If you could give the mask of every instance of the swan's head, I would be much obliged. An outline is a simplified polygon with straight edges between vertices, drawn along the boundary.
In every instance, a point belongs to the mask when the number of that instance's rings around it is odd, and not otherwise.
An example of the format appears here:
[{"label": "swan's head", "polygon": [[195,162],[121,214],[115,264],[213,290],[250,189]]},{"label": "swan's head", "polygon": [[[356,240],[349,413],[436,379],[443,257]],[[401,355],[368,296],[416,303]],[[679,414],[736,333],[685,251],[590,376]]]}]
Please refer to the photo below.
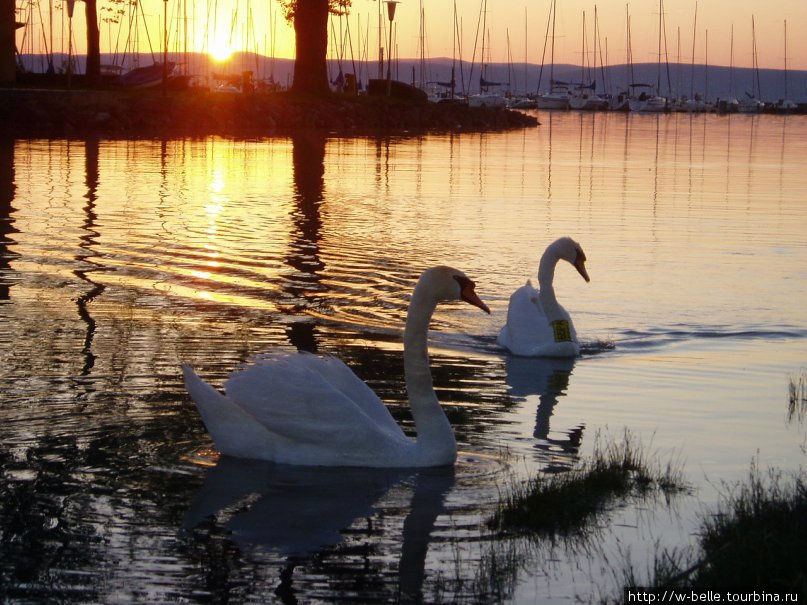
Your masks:
[{"label": "swan's head", "polygon": [[552,246],[555,247],[558,257],[571,263],[577,270],[587,283],[590,279],[585,266],[586,256],[579,244],[569,237],[564,237],[557,240]]},{"label": "swan's head", "polygon": [[475,283],[461,271],[447,266],[436,266],[425,271],[419,281],[419,286],[424,286],[428,288],[432,296],[439,302],[462,300],[477,307],[490,314],[489,308],[478,296],[475,292]]}]

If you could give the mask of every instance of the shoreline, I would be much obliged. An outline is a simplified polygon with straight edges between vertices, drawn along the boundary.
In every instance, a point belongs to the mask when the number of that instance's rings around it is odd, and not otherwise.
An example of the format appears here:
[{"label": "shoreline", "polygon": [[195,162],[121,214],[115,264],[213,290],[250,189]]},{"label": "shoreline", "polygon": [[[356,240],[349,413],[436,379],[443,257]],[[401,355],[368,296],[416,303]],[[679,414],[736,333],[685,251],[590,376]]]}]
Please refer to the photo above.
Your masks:
[{"label": "shoreline", "polygon": [[382,97],[360,97],[335,94],[325,98],[305,97],[286,92],[264,93],[231,93],[194,90],[170,91],[163,93],[162,89],[134,90],[105,90],[6,88],[0,90],[0,131],[3,135],[25,138],[62,138],[89,136],[109,138],[166,138],[220,136],[284,136],[305,130],[318,130],[334,136],[406,136],[431,133],[491,132],[538,126],[538,118],[518,111],[496,108],[473,108],[461,105],[418,102]]}]

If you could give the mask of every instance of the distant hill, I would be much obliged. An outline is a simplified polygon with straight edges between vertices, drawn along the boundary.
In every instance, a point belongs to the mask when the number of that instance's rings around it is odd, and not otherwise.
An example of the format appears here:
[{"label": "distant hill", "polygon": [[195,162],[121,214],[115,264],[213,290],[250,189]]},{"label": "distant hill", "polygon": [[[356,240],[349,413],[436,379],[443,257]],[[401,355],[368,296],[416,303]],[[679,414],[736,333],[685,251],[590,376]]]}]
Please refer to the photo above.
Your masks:
[{"label": "distant hill", "polygon": [[[752,92],[752,69],[694,65],[694,83],[690,64],[661,64],[661,94],[667,94],[670,87],[674,94],[706,93],[710,99],[729,97],[733,90],[733,96],[739,98],[747,91]],[[274,81],[284,86],[291,82],[294,61],[289,59],[275,59],[250,53],[236,53],[226,64],[216,64],[209,56],[198,53],[188,53],[188,73],[206,76],[216,73],[234,74],[250,69],[256,79],[267,80],[273,75]],[[502,82],[502,88],[507,89],[508,78],[512,92],[536,92],[540,76],[542,91],[549,89],[549,66],[526,64],[522,62],[509,65],[500,63],[486,65],[485,80]],[[778,69],[760,69],[759,74],[761,98],[767,101],[775,101],[785,97],[785,71]],[[592,74],[598,91],[607,90],[611,92],[628,85],[629,69],[626,65],[611,65],[602,72],[598,67],[596,74]],[[340,67],[346,73],[355,72],[365,85],[369,77],[378,77],[378,61],[328,60],[332,80],[336,78]],[[788,70],[787,75],[787,97],[797,102],[807,102],[807,70]],[[424,61],[425,73],[423,79],[428,82],[449,81],[451,76],[452,59],[436,58]],[[472,92],[479,92],[480,65],[463,62],[462,69],[456,68],[457,91],[464,85]],[[416,59],[403,59],[393,63],[393,77],[406,82],[420,82],[420,62]],[[634,81],[655,85],[659,79],[657,63],[644,63],[633,65]],[[580,66],[557,64],[554,69],[554,79],[570,82],[579,82],[581,74]],[[19,58],[27,70],[42,72],[47,68],[47,58],[39,55],[23,55]],[[128,55],[121,65],[126,69],[153,64],[152,54]],[[74,58],[78,74],[84,72],[84,56]],[[58,55],[53,59],[57,68],[66,64],[66,56]],[[114,57],[104,53],[101,64],[112,64]],[[169,61],[181,61],[180,57],[169,53]]]}]

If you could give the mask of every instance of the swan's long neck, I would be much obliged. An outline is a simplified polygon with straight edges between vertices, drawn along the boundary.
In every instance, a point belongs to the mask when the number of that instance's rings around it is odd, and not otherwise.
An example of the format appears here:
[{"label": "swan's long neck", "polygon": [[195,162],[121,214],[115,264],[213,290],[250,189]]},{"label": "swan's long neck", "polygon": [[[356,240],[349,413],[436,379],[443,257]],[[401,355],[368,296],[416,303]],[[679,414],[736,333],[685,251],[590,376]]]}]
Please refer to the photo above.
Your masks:
[{"label": "swan's long neck", "polygon": [[436,464],[452,464],[456,455],[456,443],[453,430],[439,403],[433,387],[427,348],[427,337],[430,320],[438,301],[429,295],[427,286],[419,281],[411,299],[404,334],[404,359],[405,381],[417,433],[417,443],[422,453]]},{"label": "swan's long neck", "polygon": [[554,245],[550,245],[546,250],[542,256],[539,265],[538,277],[539,287],[539,297],[544,313],[549,321],[562,318],[560,310],[561,308],[557,300],[554,289],[553,284],[555,268],[560,258],[560,257]]}]

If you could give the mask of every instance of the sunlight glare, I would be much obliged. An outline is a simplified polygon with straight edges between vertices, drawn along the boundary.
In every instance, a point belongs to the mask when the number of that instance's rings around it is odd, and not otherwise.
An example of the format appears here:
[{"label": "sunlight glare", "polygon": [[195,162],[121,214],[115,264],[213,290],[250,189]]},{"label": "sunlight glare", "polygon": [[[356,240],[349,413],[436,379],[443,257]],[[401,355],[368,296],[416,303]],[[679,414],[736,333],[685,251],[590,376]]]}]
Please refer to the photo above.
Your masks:
[{"label": "sunlight glare", "polygon": [[232,56],[233,50],[227,43],[223,42],[216,42],[213,47],[209,50],[209,54],[218,62],[225,62]]}]

